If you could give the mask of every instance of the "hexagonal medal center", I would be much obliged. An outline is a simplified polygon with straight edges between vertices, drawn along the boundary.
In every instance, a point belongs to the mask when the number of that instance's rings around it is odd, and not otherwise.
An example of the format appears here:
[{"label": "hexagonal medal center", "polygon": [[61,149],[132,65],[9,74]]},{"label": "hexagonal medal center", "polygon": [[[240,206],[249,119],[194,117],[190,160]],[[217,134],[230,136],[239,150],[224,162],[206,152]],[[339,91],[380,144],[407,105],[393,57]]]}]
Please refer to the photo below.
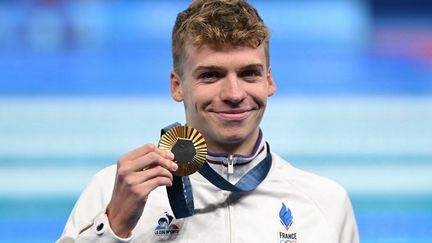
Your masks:
[{"label": "hexagonal medal center", "polygon": [[174,145],[171,150],[171,151],[175,156],[177,163],[189,163],[193,159],[196,154],[196,151],[194,145],[191,140],[179,138]]}]

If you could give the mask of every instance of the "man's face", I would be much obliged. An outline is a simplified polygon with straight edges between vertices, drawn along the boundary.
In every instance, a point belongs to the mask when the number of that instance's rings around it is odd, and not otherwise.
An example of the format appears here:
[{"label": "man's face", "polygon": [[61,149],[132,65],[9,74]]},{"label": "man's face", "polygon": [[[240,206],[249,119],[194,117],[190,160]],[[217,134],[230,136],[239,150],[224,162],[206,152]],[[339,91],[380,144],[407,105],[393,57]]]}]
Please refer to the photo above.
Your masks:
[{"label": "man's face", "polygon": [[259,134],[259,125],[267,103],[267,97],[272,95],[275,91],[275,85],[272,79],[270,69],[267,63],[263,45],[256,48],[246,47],[212,48],[206,45],[198,48],[189,44],[186,48],[186,55],[182,65],[183,73],[181,77],[174,72],[171,73],[171,94],[175,101],[184,101],[187,124],[195,128],[202,133],[206,140],[209,150],[213,152],[236,153],[247,154],[251,153]]}]

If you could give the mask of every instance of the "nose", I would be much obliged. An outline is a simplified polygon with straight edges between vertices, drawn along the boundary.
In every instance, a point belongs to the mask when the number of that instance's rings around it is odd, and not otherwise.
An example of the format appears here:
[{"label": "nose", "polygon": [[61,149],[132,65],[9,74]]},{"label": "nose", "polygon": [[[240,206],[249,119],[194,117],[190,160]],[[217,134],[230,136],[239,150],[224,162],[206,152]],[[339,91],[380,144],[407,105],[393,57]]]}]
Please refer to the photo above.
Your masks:
[{"label": "nose", "polygon": [[223,101],[230,104],[231,105],[235,105],[241,103],[246,97],[247,96],[245,91],[243,87],[242,86],[242,81],[237,78],[237,77],[233,75],[231,76],[227,76],[225,80],[222,83],[222,89],[220,94]]}]

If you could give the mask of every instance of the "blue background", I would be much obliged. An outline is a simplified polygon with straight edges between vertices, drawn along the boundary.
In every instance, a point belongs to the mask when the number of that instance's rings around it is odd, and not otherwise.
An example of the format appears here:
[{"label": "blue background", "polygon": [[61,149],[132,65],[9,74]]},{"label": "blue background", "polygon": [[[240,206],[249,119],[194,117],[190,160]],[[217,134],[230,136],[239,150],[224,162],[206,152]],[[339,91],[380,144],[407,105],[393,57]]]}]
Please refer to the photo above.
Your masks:
[{"label": "blue background", "polygon": [[[297,167],[332,178],[347,188],[353,203],[362,242],[432,242],[432,34],[431,4],[426,1],[349,1],[337,0],[315,1],[274,1],[252,1],[271,30],[271,64],[278,91],[270,100],[262,128],[273,149]],[[184,121],[182,106],[171,101],[168,92],[171,66],[170,33],[177,13],[188,6],[188,1],[130,1],[2,0],[0,7],[0,242],[52,242],[58,238],[77,197],[95,172],[112,163],[124,153],[147,142],[157,143],[159,128],[174,121]]]}]

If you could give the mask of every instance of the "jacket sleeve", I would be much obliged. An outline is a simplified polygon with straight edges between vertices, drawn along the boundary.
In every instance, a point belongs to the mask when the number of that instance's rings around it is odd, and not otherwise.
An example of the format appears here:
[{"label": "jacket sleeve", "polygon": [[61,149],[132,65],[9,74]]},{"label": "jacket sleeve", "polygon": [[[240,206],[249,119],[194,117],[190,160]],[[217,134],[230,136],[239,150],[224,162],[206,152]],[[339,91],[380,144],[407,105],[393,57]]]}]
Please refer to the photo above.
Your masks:
[{"label": "jacket sleeve", "polygon": [[342,207],[343,209],[343,214],[341,218],[340,219],[339,241],[337,242],[344,243],[359,243],[359,236],[356,221],[351,203],[351,202],[347,194],[346,194],[344,202]]},{"label": "jacket sleeve", "polygon": [[111,197],[114,181],[114,177],[109,173],[110,167],[108,167],[95,175],[89,184],[81,194],[74,207],[69,217],[61,237],[57,241],[57,243],[86,242],[126,243],[132,240],[133,236],[126,238],[120,238],[113,233],[110,227],[108,219],[105,213],[107,205]]}]

